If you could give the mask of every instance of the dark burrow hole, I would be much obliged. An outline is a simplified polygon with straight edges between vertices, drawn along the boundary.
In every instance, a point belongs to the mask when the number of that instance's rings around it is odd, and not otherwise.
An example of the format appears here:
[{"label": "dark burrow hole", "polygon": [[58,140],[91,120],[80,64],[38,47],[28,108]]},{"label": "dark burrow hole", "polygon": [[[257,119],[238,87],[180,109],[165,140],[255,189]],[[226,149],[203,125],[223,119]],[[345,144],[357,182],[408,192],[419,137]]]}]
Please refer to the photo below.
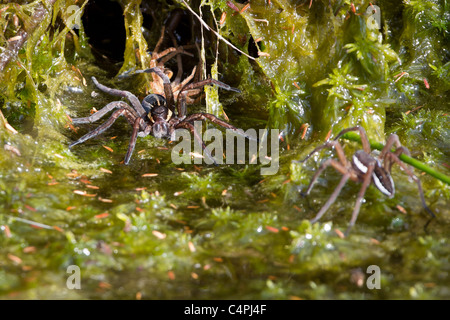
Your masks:
[{"label": "dark burrow hole", "polygon": [[119,3],[108,0],[90,0],[86,6],[82,18],[83,25],[93,53],[99,64],[112,64],[123,61],[123,57],[124,53],[126,36],[124,24],[123,11]]},{"label": "dark burrow hole", "polygon": [[[126,36],[124,21],[123,9],[119,3],[111,0],[90,0],[86,6],[82,18],[83,25],[91,48],[97,63],[102,68],[115,73],[119,70],[124,59]],[[192,38],[191,23],[191,18],[187,11],[179,9],[174,9],[162,19],[166,27],[166,34],[162,45],[160,51],[173,46],[172,39],[168,36],[168,32],[172,32],[178,45],[185,45],[191,42]],[[153,1],[143,1],[141,5],[141,10],[143,18],[143,26],[146,30],[143,35],[147,38],[149,51],[153,50],[160,35],[162,29],[154,27],[154,17],[161,14],[161,6],[155,7]],[[168,68],[175,68],[174,72],[176,72],[176,67],[169,63]]]}]

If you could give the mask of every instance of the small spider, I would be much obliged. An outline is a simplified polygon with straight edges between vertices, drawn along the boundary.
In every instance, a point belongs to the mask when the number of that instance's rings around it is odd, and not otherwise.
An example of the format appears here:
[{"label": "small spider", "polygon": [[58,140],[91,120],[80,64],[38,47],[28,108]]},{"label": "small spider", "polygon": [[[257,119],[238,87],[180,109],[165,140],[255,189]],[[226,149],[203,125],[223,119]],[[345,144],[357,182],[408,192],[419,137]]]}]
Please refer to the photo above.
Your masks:
[{"label": "small spider", "polygon": [[[129,163],[131,157],[136,144],[137,136],[143,137],[150,134],[157,138],[167,138],[173,140],[175,139],[175,130],[179,128],[189,129],[193,135],[195,140],[202,146],[206,156],[216,164],[216,162],[202,141],[201,137],[194,127],[193,122],[201,120],[208,120],[227,129],[231,129],[238,134],[242,135],[251,140],[252,138],[244,134],[242,130],[235,127],[223,121],[211,114],[205,113],[196,113],[186,116],[185,97],[184,91],[201,88],[206,85],[216,85],[224,89],[237,92],[241,91],[217,80],[213,79],[206,79],[202,81],[184,85],[179,91],[176,104],[175,102],[171,84],[169,78],[157,67],[148,69],[135,71],[135,73],[155,73],[163,80],[164,90],[164,96],[156,93],[148,95],[140,102],[136,96],[127,91],[109,88],[101,84],[92,76],[92,80],[98,89],[106,93],[116,96],[127,98],[131,105],[123,101],[115,101],[108,104],[100,110],[88,117],[71,119],[74,124],[79,124],[92,123],[100,119],[107,113],[115,109],[109,119],[95,129],[71,144],[69,148],[84,142],[89,139],[99,135],[109,128],[120,116],[124,116],[133,128],[130,143],[124,161],[125,165]],[[178,112],[175,115],[175,106]]]},{"label": "small spider", "polygon": [[[400,160],[399,156],[403,153],[409,156],[410,154],[409,150],[400,144],[398,136],[395,133],[390,135],[385,146],[377,157],[371,154],[370,144],[364,128],[358,126],[342,130],[334,139],[316,148],[303,160],[293,162],[302,163],[308,159],[316,152],[325,148],[335,148],[337,153],[338,159],[328,159],[323,162],[311,180],[307,190],[301,195],[308,195],[321,173],[330,165],[343,175],[338,185],[330,197],[317,214],[315,218],[311,220],[311,224],[317,222],[334,202],[347,181],[350,179],[356,182],[362,182],[362,186],[358,194],[356,202],[348,228],[346,232],[347,234],[354,225],[358,216],[365,192],[369,185],[373,183],[382,193],[390,198],[394,197],[395,191],[394,183],[390,174],[392,165],[396,162],[417,184],[421,200],[424,208],[434,219],[434,213],[430,210],[426,204],[420,180],[414,174],[411,168]],[[349,131],[359,131],[361,138],[363,150],[358,150],[352,157],[351,162],[346,158],[341,144],[336,140]],[[394,144],[396,148],[392,153],[391,149]]]}]

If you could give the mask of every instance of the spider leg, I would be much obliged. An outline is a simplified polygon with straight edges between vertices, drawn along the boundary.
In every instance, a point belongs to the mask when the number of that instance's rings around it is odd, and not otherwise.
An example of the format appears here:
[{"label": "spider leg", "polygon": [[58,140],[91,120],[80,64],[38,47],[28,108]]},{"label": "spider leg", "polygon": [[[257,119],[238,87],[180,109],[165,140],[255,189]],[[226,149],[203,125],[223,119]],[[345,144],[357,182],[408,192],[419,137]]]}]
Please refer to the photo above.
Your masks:
[{"label": "spider leg", "polygon": [[390,158],[386,158],[386,154],[390,152],[393,145],[395,144],[396,148],[396,149],[393,153],[398,157],[403,153],[409,156],[410,156],[410,151],[405,147],[401,145],[398,135],[394,134],[391,134],[388,139],[385,146],[382,150],[378,158],[381,159],[379,160],[384,159],[383,163],[384,169],[390,172],[393,164],[392,160]]},{"label": "spider leg", "polygon": [[214,84],[226,90],[240,93],[242,91],[238,90],[240,89],[234,88],[218,80],[217,80],[209,78],[198,82],[184,85],[179,92],[177,98],[177,110],[182,111],[185,107],[180,106],[180,100],[179,98],[183,91],[195,89],[200,88],[206,85],[210,85]]},{"label": "spider leg", "polygon": [[[174,96],[177,96],[177,101],[178,99],[182,88],[194,78],[197,68],[195,65],[190,75],[184,79],[181,83],[172,83],[172,89],[174,93]],[[196,91],[196,92],[200,93],[201,92],[198,88]],[[184,91],[183,94],[185,94]],[[189,93],[188,94],[189,96]]]},{"label": "spider leg", "polygon": [[140,122],[143,121],[142,118],[136,118],[136,119],[133,124],[133,129],[132,134],[130,140],[129,146],[125,157],[124,162],[125,165],[129,165],[128,164],[131,158],[133,152],[135,148],[137,138],[140,126]]},{"label": "spider leg", "polygon": [[159,50],[159,49],[163,42],[165,33],[165,25],[163,25],[161,29],[161,34],[160,38],[159,38],[157,43],[154,48],[152,55],[152,59],[153,58],[153,54],[156,54]]},{"label": "spider leg", "polygon": [[208,120],[227,129],[229,129],[238,134],[250,140],[256,140],[256,139],[252,137],[245,134],[242,129],[239,129],[228,123],[222,120],[211,114],[205,113],[197,113],[187,116],[183,121],[190,122],[201,120]]},{"label": "spider leg", "polygon": [[97,88],[104,92],[115,96],[119,96],[128,99],[140,117],[141,116],[142,116],[146,114],[146,113],[139,100],[135,95],[130,92],[122,90],[114,89],[105,86],[99,83],[95,77],[90,78],[92,79],[92,80],[97,87]]},{"label": "spider leg", "polygon": [[344,129],[340,132],[339,131],[338,135],[333,139],[336,140],[342,136],[344,134],[351,131],[359,131],[363,148],[363,149],[366,153],[370,154],[371,152],[370,144],[368,139],[367,134],[364,128],[360,126],[355,126],[357,127],[353,127]]},{"label": "spider leg", "polygon": [[155,68],[151,68],[143,70],[139,70],[135,71],[135,74],[144,73],[155,73],[163,80],[164,86],[164,90],[167,106],[174,114],[174,98],[170,80],[167,75],[163,73],[161,69],[157,67],[153,67]]},{"label": "spider leg", "polygon": [[367,171],[364,176],[364,180],[363,181],[362,186],[358,194],[356,202],[354,209],[352,213],[352,217],[349,223],[349,225],[346,231],[347,236],[350,230],[354,225],[357,219],[363,199],[366,191],[372,180],[372,176],[375,166],[374,162],[370,164],[368,166]]},{"label": "spider leg", "polygon": [[178,95],[177,108],[177,116],[181,118],[185,117],[187,112],[186,103],[186,99],[187,97],[185,93],[182,93],[184,94]]},{"label": "spider leg", "polygon": [[134,124],[136,118],[129,110],[125,109],[120,109],[113,112],[113,113],[109,119],[92,131],[86,134],[76,141],[69,145],[69,149],[76,145],[84,142],[89,139],[99,135],[109,128],[116,121],[118,117],[123,116],[125,116],[130,123]]},{"label": "spider leg", "polygon": [[229,91],[233,91],[238,93],[242,92],[239,89],[232,87],[218,80],[210,78],[197,82],[185,85],[180,92],[197,88],[200,88],[206,85],[210,85],[214,84],[224,89]]},{"label": "spider leg", "polygon": [[393,153],[387,153],[385,157],[389,159],[389,161],[397,163],[416,183],[418,187],[419,192],[423,207],[431,216],[432,218],[436,218],[434,213],[426,204],[426,203],[422,187],[420,180],[413,172],[410,168],[409,166],[408,166],[399,159],[398,156]]},{"label": "spider leg", "polygon": [[184,121],[182,121],[175,126],[176,129],[181,128],[185,128],[190,130],[193,135],[195,140],[202,148],[205,154],[217,167],[217,163],[204,143],[201,137],[195,128],[191,123]]},{"label": "spider leg", "polygon": [[355,178],[345,165],[339,162],[334,159],[329,159],[325,161],[324,161],[314,175],[310,182],[306,191],[307,192],[301,193],[303,197],[304,196],[308,195],[312,189],[314,184],[320,175],[327,167],[331,165],[332,166],[343,175],[349,174],[349,178],[355,179],[353,178]]},{"label": "spider leg", "polygon": [[[177,60],[177,65],[178,67],[177,74],[173,82],[177,84],[180,83],[182,75],[183,75],[182,59],[181,55],[178,55],[176,56]],[[171,32],[170,35],[170,37],[175,48],[178,50],[177,42],[173,34],[173,32]]]},{"label": "spider leg", "polygon": [[107,113],[116,108],[119,109],[121,108],[126,109],[132,114],[136,117],[138,117],[136,111],[123,101],[116,101],[108,104],[104,107],[90,116],[89,117],[75,118],[72,119],[72,123],[75,124],[79,124],[92,123],[100,119]]},{"label": "spider leg", "polygon": [[328,141],[322,145],[317,147],[309,154],[302,160],[293,161],[291,162],[298,163],[302,163],[309,159],[313,154],[325,148],[330,148],[335,147],[336,152],[341,163],[344,167],[349,167],[349,163],[345,156],[345,154],[341,145],[338,141],[334,140],[332,141]]},{"label": "spider leg", "polygon": [[315,218],[311,220],[311,224],[317,222],[334,202],[342,189],[347,181],[350,177],[350,173],[345,173],[347,174],[344,174],[336,188],[333,193],[322,208],[320,210],[317,214]]}]

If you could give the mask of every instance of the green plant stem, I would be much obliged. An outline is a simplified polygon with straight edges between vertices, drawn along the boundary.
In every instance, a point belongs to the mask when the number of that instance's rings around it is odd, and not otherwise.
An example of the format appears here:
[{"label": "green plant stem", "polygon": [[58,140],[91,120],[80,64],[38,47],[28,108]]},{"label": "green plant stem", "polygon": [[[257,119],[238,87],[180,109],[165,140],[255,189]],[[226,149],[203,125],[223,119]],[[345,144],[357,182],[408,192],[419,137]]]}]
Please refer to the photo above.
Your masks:
[{"label": "green plant stem", "polygon": [[[404,154],[399,155],[399,159],[408,164],[428,174],[441,181],[450,185],[450,177],[444,174],[433,169],[421,162],[415,159]],[[348,132],[342,136],[342,137],[348,140],[355,141],[361,143],[361,139],[358,133],[352,132]],[[382,150],[384,146],[382,143],[374,142],[369,140],[370,145],[372,149]]]}]

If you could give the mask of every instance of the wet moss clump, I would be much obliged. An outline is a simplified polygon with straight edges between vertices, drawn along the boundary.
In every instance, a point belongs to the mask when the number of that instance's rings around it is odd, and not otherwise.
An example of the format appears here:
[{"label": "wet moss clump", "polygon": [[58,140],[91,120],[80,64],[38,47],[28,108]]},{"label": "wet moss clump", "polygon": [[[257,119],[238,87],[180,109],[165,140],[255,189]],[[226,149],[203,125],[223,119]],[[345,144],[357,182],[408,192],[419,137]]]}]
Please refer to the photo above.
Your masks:
[{"label": "wet moss clump", "polygon": [[[201,26],[183,1],[115,1],[119,14],[109,18],[124,24],[124,38],[114,55],[100,49],[99,35],[84,26],[96,17],[89,1],[59,1],[45,0],[0,4],[0,247],[0,294],[1,298],[128,299],[436,299],[449,297],[448,239],[450,186],[444,181],[415,170],[422,182],[426,201],[437,217],[431,222],[420,201],[417,186],[395,165],[392,170],[397,195],[389,200],[372,186],[368,190],[356,225],[348,237],[343,237],[361,184],[348,183],[326,215],[316,225],[309,222],[328,199],[342,175],[327,169],[307,198],[300,195],[324,158],[335,157],[334,150],[323,151],[303,164],[293,163],[347,126],[363,125],[372,141],[384,143],[388,135],[395,132],[414,158],[446,176],[450,176],[449,122],[450,106],[450,4],[444,0],[397,1],[257,0],[246,3],[225,0],[189,1],[190,7],[233,48]],[[83,117],[117,99],[99,91],[91,82],[91,75],[107,86],[131,91],[140,98],[151,92],[151,75],[132,75],[134,70],[148,68],[163,27],[173,31],[177,45],[193,45],[182,58],[184,80],[196,66],[203,76],[210,76],[240,89],[239,95],[210,87],[199,101],[188,105],[188,113],[207,110],[244,129],[280,129],[280,164],[276,175],[261,176],[262,164],[229,165],[173,164],[171,157],[172,143],[149,136],[139,139],[130,166],[122,165],[132,131],[126,120],[120,119],[104,134],[68,150],[68,145],[98,125],[72,125],[70,117]],[[72,290],[66,286],[69,265],[80,267],[82,290]],[[379,266],[381,290],[368,289],[369,266]],[[351,155],[361,145],[341,139],[346,154]],[[165,64],[176,76],[178,65],[176,56]],[[174,45],[166,32],[161,50]],[[380,20],[375,18],[374,7],[379,8]]]}]

